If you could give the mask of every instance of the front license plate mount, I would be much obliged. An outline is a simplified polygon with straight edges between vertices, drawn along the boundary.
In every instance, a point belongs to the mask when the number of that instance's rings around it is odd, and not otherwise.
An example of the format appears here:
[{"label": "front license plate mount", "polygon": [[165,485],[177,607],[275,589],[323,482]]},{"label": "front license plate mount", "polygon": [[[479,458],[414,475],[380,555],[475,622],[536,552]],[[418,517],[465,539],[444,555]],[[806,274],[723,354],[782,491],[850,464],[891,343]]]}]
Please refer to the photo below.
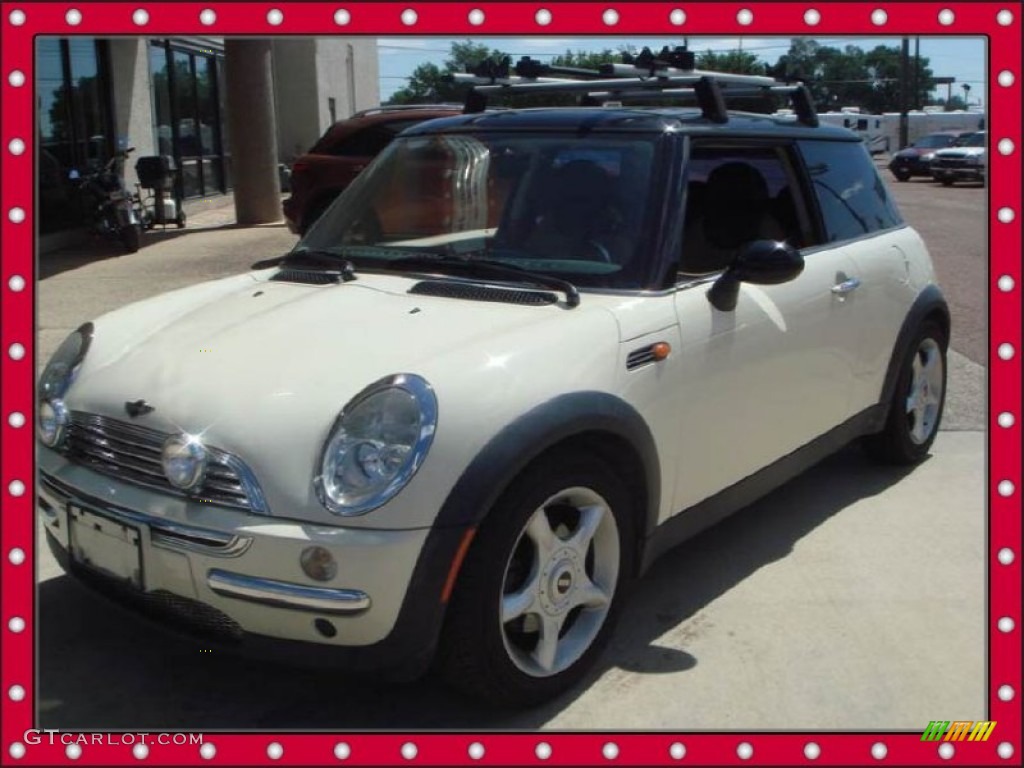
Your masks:
[{"label": "front license plate mount", "polygon": [[79,565],[120,581],[138,590],[143,590],[143,575],[140,544],[141,534],[137,527],[113,520],[73,504],[68,504],[68,517],[69,552],[72,561]]}]

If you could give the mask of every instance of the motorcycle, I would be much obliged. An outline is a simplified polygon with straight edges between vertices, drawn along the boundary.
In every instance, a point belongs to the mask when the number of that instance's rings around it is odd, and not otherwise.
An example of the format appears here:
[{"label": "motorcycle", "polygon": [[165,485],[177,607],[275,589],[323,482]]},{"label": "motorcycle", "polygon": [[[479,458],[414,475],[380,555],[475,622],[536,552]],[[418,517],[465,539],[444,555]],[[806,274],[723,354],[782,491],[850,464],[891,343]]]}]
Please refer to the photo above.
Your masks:
[{"label": "motorcycle", "polygon": [[73,169],[68,176],[77,183],[85,199],[91,227],[99,234],[120,241],[129,253],[136,253],[141,246],[142,224],[136,199],[126,188],[123,179],[124,162],[133,148],[117,151],[101,169],[82,175]]}]

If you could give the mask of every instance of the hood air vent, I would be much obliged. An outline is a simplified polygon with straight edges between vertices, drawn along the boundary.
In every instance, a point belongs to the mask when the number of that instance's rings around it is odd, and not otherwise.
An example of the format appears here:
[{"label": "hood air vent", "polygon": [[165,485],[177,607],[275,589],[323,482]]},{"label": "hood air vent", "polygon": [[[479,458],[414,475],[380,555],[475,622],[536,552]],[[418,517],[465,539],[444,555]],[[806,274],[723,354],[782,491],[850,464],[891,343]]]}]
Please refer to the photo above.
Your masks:
[{"label": "hood air vent", "polygon": [[270,281],[297,283],[311,285],[320,285],[341,284],[343,277],[340,271],[319,270],[305,270],[290,268],[280,270],[271,277]]},{"label": "hood air vent", "polygon": [[468,283],[445,281],[421,281],[408,290],[410,294],[479,301],[532,305],[549,305],[557,302],[557,295],[547,292],[499,288]]}]

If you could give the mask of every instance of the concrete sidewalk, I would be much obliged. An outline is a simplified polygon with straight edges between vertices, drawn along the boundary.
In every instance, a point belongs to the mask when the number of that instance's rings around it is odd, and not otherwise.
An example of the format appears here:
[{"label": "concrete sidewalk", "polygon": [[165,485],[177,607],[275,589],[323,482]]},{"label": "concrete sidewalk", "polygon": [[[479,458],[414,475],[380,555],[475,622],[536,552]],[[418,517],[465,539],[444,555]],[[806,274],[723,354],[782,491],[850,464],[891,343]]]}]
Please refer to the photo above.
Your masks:
[{"label": "concrete sidewalk", "polygon": [[[586,684],[545,708],[511,715],[484,711],[450,694],[432,678],[400,689],[343,678],[325,684],[324,673],[207,654],[114,608],[63,576],[47,551],[39,552],[39,716],[42,727],[73,729],[351,728],[621,729],[919,729],[936,717],[982,720],[986,710],[985,491],[985,370],[955,352],[951,353],[947,417],[930,459],[910,471],[874,466],[852,447],[663,558],[635,588],[607,654]],[[43,257],[38,293],[40,333],[36,362],[40,368],[68,331],[94,316],[130,301],[244,270],[255,261],[283,253],[297,241],[282,224],[240,229],[223,220],[225,210],[213,206],[190,217],[188,229],[151,233],[138,254],[62,252]]]}]

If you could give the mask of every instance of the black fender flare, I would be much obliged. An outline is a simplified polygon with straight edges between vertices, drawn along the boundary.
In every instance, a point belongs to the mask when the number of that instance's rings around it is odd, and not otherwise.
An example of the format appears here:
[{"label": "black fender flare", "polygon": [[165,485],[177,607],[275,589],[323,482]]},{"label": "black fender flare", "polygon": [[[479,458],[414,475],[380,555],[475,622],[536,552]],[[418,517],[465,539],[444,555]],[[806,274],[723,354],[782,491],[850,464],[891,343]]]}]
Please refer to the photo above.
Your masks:
[{"label": "black fender flare", "polygon": [[948,347],[951,322],[949,308],[943,294],[937,285],[929,284],[921,292],[915,300],[907,314],[897,336],[884,381],[879,401],[882,408],[877,428],[882,429],[888,418],[888,413],[894,394],[900,371],[900,367],[908,352],[915,335],[927,316],[938,313],[946,336],[946,343]]},{"label": "black fender flare", "polygon": [[573,437],[594,432],[609,434],[625,441],[634,449],[642,464],[647,508],[640,510],[646,525],[636,531],[639,538],[644,539],[656,520],[661,497],[661,473],[656,444],[647,422],[632,406],[615,396],[602,392],[587,391],[560,395],[535,407],[503,428],[477,454],[453,486],[435,521],[435,528],[462,527],[480,524],[508,486],[528,465],[554,446]]}]

